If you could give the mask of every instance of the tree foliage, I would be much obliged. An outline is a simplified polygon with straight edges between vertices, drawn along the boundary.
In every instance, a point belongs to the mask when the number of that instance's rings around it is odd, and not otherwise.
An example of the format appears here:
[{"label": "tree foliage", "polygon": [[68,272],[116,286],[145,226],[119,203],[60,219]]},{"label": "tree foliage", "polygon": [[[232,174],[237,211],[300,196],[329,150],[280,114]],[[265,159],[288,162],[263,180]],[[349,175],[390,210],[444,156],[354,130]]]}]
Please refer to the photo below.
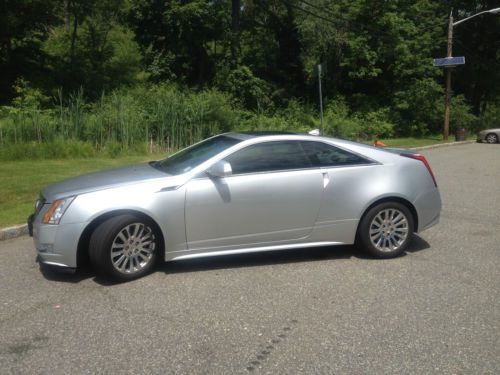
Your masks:
[{"label": "tree foliage", "polygon": [[[321,62],[327,67],[323,84],[328,126],[336,134],[400,135],[438,133],[442,123],[444,72],[432,66],[432,58],[445,56],[447,17],[452,7],[455,19],[461,19],[481,11],[499,6],[497,0],[389,0],[106,0],[4,0],[0,5],[0,103],[14,107],[20,102],[19,87],[27,87],[44,98],[36,106],[50,107],[61,91],[69,95],[80,95],[88,103],[98,102],[103,92],[129,87],[169,83],[190,90],[217,90],[230,94],[233,105],[256,114],[252,120],[275,115],[295,123],[290,114],[308,113],[305,117],[316,117],[317,77],[313,74],[314,66]],[[452,109],[452,124],[471,127],[486,114],[490,123],[500,104],[500,24],[500,17],[487,14],[457,26],[454,41],[454,55],[466,55],[467,64],[453,71],[453,85],[456,110]],[[282,122],[266,122],[267,126],[283,127]],[[265,123],[256,120],[255,128]],[[314,127],[314,121],[302,120]]]}]

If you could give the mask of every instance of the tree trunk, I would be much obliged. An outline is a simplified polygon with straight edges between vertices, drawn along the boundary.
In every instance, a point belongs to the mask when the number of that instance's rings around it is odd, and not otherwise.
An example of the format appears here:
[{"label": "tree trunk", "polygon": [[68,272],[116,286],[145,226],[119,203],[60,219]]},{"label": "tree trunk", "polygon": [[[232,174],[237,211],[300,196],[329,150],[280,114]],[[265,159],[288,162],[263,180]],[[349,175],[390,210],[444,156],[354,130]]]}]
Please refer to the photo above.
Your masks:
[{"label": "tree trunk", "polygon": [[75,49],[77,35],[78,21],[77,13],[75,5],[73,1],[72,6],[73,14],[74,18],[73,23],[73,29],[71,37],[71,44],[70,51],[71,65],[73,65]]},{"label": "tree trunk", "polygon": [[233,69],[237,66],[239,62],[240,42],[240,26],[241,4],[241,0],[232,0],[232,10],[231,17],[232,21],[231,30],[231,62]]},{"label": "tree trunk", "polygon": [[69,33],[70,25],[70,17],[69,4],[69,0],[65,0],[64,3],[64,22],[66,31]]}]

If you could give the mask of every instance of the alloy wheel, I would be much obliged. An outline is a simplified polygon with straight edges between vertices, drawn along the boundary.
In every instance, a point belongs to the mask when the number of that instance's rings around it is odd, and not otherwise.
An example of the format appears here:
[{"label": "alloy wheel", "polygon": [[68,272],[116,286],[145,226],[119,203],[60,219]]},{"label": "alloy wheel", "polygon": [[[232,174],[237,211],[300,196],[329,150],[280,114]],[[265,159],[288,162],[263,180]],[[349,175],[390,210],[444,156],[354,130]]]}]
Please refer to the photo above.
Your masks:
[{"label": "alloy wheel", "polygon": [[369,229],[369,235],[371,243],[380,251],[385,252],[391,252],[396,251],[403,245],[409,234],[409,230],[408,219],[402,211],[394,208],[389,208],[381,211],[375,216],[371,222]]},{"label": "alloy wheel", "polygon": [[494,144],[492,143],[497,143],[498,140],[496,135],[494,134],[488,134],[486,138],[487,143]]},{"label": "alloy wheel", "polygon": [[133,274],[138,272],[145,268],[152,260],[156,245],[154,233],[152,229],[143,223],[137,222],[128,225],[119,231],[113,241],[110,254],[113,267],[119,272],[125,274]]}]

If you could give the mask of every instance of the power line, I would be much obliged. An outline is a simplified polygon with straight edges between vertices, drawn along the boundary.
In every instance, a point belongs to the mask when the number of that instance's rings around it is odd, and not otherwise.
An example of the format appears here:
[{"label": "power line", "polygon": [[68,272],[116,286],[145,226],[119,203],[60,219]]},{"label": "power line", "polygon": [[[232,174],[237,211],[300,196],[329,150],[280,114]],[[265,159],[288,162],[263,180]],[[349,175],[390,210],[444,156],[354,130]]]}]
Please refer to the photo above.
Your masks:
[{"label": "power line", "polygon": [[[339,17],[329,10],[326,12],[333,16],[336,20],[329,19],[311,11],[299,6],[295,5],[291,3],[287,0],[280,0],[285,4],[293,8],[301,11],[311,16],[325,21],[337,27],[342,25],[337,21],[342,21],[353,25],[357,25],[361,28],[383,37],[392,37],[392,35],[385,33],[380,30],[375,29],[367,26],[366,24],[362,24],[358,22],[351,20],[344,19]],[[317,10],[325,11],[325,9],[321,9],[316,6],[312,6]],[[300,0],[301,3],[311,6],[311,5],[304,1]]]},{"label": "power line", "polygon": [[285,0],[281,0],[284,4],[308,14],[319,19],[321,19],[325,21],[334,25],[337,25],[333,21],[329,19],[324,17],[305,9],[290,3],[289,1]]},{"label": "power line", "polygon": [[333,16],[338,17],[337,15],[333,13],[330,9],[326,7],[324,8],[318,7],[320,6],[315,5],[303,0],[299,0],[300,2],[309,6],[316,9],[317,10],[324,11],[328,13]]},{"label": "power line", "polygon": [[[321,7],[310,2],[305,0],[298,0],[303,4],[315,9],[315,10],[320,11],[327,13],[336,19],[350,24],[359,26],[362,29],[364,29],[379,36],[388,37],[392,38],[395,36],[379,29],[374,28],[368,25],[356,21],[343,18],[336,14],[330,9],[326,7]],[[303,8],[296,6],[292,4],[287,0],[281,0],[285,3],[294,8],[302,11],[314,17],[319,18],[325,20],[324,17]],[[422,28],[418,29],[418,32],[421,33],[437,26],[432,26],[430,27]],[[335,25],[333,21],[328,19],[329,22]]]}]

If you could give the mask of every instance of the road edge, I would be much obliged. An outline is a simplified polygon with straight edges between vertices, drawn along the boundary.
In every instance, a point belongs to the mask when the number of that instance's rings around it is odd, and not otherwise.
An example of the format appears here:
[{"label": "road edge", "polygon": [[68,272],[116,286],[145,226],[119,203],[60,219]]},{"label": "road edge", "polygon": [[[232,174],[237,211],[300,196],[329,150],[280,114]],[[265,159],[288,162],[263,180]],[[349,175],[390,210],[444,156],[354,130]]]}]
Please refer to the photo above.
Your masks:
[{"label": "road edge", "polygon": [[436,148],[453,146],[460,145],[475,143],[478,142],[475,140],[465,140],[467,141],[462,141],[445,143],[441,143],[432,145],[416,147],[414,148],[410,148],[413,150],[424,150]]},{"label": "road edge", "polygon": [[27,224],[23,224],[25,225],[18,225],[10,227],[0,229],[0,241],[11,239],[23,236],[28,234],[28,228]]},{"label": "road edge", "polygon": [[[0,228],[0,241],[6,240],[23,236],[28,234],[28,228],[27,223],[23,225],[19,225],[6,228]],[[463,141],[446,143],[417,147],[411,149],[416,150],[425,150],[442,147],[446,147],[466,144],[473,143],[477,142],[473,140],[469,140],[467,141]]]}]

